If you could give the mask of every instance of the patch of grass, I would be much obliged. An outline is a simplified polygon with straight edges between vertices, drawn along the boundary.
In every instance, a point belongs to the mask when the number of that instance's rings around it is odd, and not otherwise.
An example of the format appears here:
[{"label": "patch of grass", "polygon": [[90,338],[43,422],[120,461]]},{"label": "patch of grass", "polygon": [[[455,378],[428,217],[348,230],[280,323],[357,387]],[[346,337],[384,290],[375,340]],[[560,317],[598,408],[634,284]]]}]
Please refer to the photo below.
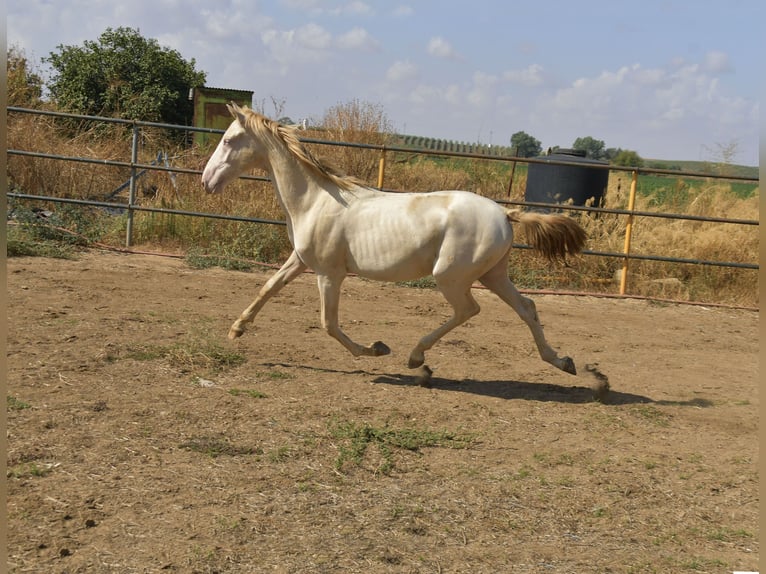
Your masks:
[{"label": "patch of grass", "polygon": [[293,450],[290,446],[284,445],[273,450],[268,453],[268,460],[273,463],[279,463],[284,462],[290,458],[293,454]]},{"label": "patch of grass", "polygon": [[656,407],[651,405],[639,405],[630,410],[630,412],[641,418],[658,426],[663,427],[667,427],[671,418],[671,415],[665,413]]},{"label": "patch of grass", "polygon": [[173,365],[184,370],[192,370],[196,368],[203,368],[217,371],[238,366],[244,363],[248,359],[241,353],[225,349],[219,344],[212,342],[190,342],[177,345],[167,349],[163,356]]},{"label": "patch of grass", "polygon": [[241,353],[224,347],[217,342],[204,337],[199,337],[168,346],[156,345],[152,346],[144,345],[130,345],[123,349],[111,349],[103,354],[105,361],[112,362],[123,359],[131,359],[139,361],[150,361],[160,359],[166,359],[174,366],[179,368],[183,371],[188,371],[200,368],[218,371],[238,366],[246,362],[247,358]]},{"label": "patch of grass", "polygon": [[387,425],[376,427],[369,423],[361,423],[350,421],[334,421],[330,427],[331,437],[342,442],[339,446],[340,452],[335,464],[336,469],[340,471],[348,464],[357,466],[361,465],[370,446],[375,446],[382,460],[375,472],[386,474],[390,473],[394,466],[394,453],[396,449],[416,452],[427,447],[467,448],[474,438],[450,432],[408,428],[392,428]]},{"label": "patch of grass", "polygon": [[7,478],[43,477],[51,473],[55,465],[51,464],[39,465],[33,462],[32,463],[28,463],[17,465],[8,469],[6,473]]},{"label": "patch of grass", "polygon": [[132,359],[138,361],[149,361],[162,358],[167,354],[167,347],[151,347],[143,345],[139,345],[137,346],[128,346],[124,358]]},{"label": "patch of grass", "polygon": [[9,214],[12,220],[7,227],[7,256],[37,256],[73,259],[77,250],[103,238],[113,224],[113,220],[102,211],[95,208],[65,204],[54,205],[46,209],[33,206],[32,202],[13,200],[9,202]]},{"label": "patch of grass", "polygon": [[22,410],[31,408],[31,405],[28,403],[10,395],[7,395],[7,410],[11,411],[16,410]]},{"label": "patch of grass", "polygon": [[179,447],[188,450],[205,454],[213,458],[221,456],[238,456],[258,454],[263,454],[262,449],[246,446],[232,444],[228,438],[220,436],[199,436],[190,438],[179,445]]},{"label": "patch of grass", "polygon": [[432,276],[428,276],[421,278],[407,281],[397,282],[396,285],[401,286],[413,288],[428,289],[432,289],[436,287],[436,282]]},{"label": "patch of grass", "polygon": [[574,466],[574,458],[569,453],[562,453],[557,456],[550,455],[546,453],[533,453],[533,459],[544,467],[554,467],[562,465],[565,466]]},{"label": "patch of grass", "polygon": [[233,396],[246,396],[258,399],[267,397],[267,395],[260,391],[252,389],[242,389],[234,388],[228,390],[228,393]]},{"label": "patch of grass", "polygon": [[225,254],[209,254],[205,253],[200,250],[192,248],[187,253],[185,257],[185,262],[191,267],[197,269],[206,269],[216,267],[228,270],[245,271],[249,271],[255,266],[251,262],[238,257]]},{"label": "patch of grass", "polygon": [[755,536],[750,532],[743,529],[733,529],[726,527],[722,527],[710,532],[707,536],[708,539],[712,541],[727,542],[733,542],[739,540],[750,540]]},{"label": "patch of grass", "polygon": [[45,257],[63,259],[76,259],[76,251],[72,246],[52,241],[38,241],[28,238],[22,237],[9,231],[9,236],[7,242],[7,257]]},{"label": "patch of grass", "polygon": [[522,480],[527,478],[532,475],[532,471],[528,466],[523,466],[519,471],[512,476],[512,480]]},{"label": "patch of grass", "polygon": [[691,571],[699,572],[718,571],[727,565],[726,563],[718,559],[712,559],[704,557],[694,556],[683,561],[680,565],[684,568]]},{"label": "patch of grass", "polygon": [[294,378],[294,375],[281,371],[268,371],[259,373],[259,376],[262,376],[271,380],[288,380]]}]

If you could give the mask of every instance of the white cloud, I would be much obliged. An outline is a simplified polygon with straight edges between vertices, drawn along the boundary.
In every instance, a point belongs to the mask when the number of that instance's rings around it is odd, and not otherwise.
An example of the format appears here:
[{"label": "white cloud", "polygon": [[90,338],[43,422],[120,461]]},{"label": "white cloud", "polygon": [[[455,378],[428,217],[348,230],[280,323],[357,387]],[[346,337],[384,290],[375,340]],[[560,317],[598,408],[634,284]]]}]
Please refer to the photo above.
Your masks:
[{"label": "white cloud", "polygon": [[289,8],[297,12],[306,13],[315,16],[327,14],[335,16],[354,15],[363,15],[370,14],[374,11],[369,4],[360,0],[354,0],[331,7],[326,7],[325,3],[318,0],[282,0],[282,3]]},{"label": "white cloud", "polygon": [[352,1],[341,8],[342,13],[350,14],[363,15],[370,14],[374,11],[371,6],[365,2],[359,1]]},{"label": "white cloud", "polygon": [[322,27],[314,23],[310,23],[295,30],[295,37],[298,44],[303,47],[313,50],[324,50],[331,46],[332,35]]},{"label": "white cloud", "polygon": [[436,87],[427,85],[419,85],[409,94],[408,99],[411,103],[431,106],[435,103],[440,100],[441,93]]},{"label": "white cloud", "polygon": [[396,83],[411,80],[417,77],[418,73],[418,69],[416,65],[409,61],[397,61],[389,67],[386,73],[386,77],[388,81]]},{"label": "white cloud", "polygon": [[474,106],[484,108],[492,106],[496,98],[498,81],[497,76],[480,72],[476,72],[473,77],[473,84],[467,95],[467,101]]},{"label": "white cloud", "polygon": [[530,64],[527,68],[519,70],[512,70],[506,71],[503,75],[504,79],[514,84],[518,84],[527,87],[533,87],[541,85],[543,82],[543,67],[537,64]]},{"label": "white cloud", "polygon": [[441,37],[437,36],[430,39],[427,50],[430,55],[440,58],[451,59],[456,58],[457,54],[452,47],[450,43]]},{"label": "white cloud", "polygon": [[375,38],[366,30],[359,27],[357,27],[338,37],[337,42],[338,46],[345,49],[374,49],[380,45]]},{"label": "white cloud", "polygon": [[605,140],[608,146],[636,149],[642,154],[641,146],[651,146],[655,154],[671,144],[676,152],[667,152],[669,157],[692,156],[703,144],[734,138],[751,131],[749,124],[757,116],[758,106],[749,100],[728,96],[722,89],[719,79],[710,73],[713,69],[721,71],[727,68],[729,59],[712,53],[703,64],[675,62],[665,68],[645,68],[637,64],[604,71],[594,76],[578,78],[569,85],[527,101],[526,114],[555,135],[558,140],[546,143],[556,145],[566,145],[577,137],[588,135]]},{"label": "white cloud", "polygon": [[728,73],[733,71],[733,67],[727,54],[719,51],[711,51],[706,54],[704,67],[709,73],[718,74]]},{"label": "white cloud", "polygon": [[278,30],[271,28],[261,33],[261,40],[276,61],[285,66],[292,64],[309,63],[315,63],[324,59],[332,45],[332,35],[322,27],[314,23],[310,23],[301,27],[289,30]]}]

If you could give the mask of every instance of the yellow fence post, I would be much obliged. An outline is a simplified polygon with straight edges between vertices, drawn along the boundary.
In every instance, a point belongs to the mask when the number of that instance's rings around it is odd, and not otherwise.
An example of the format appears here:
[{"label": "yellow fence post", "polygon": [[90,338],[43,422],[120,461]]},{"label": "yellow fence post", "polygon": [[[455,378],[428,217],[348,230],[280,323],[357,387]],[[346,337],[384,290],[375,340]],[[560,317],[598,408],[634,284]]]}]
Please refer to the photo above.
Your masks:
[{"label": "yellow fence post", "polygon": [[628,204],[628,209],[631,213],[629,214],[625,232],[624,253],[627,256],[624,258],[620,281],[620,295],[624,295],[626,292],[628,267],[629,267],[629,260],[628,256],[630,252],[632,231],[634,216],[635,199],[638,175],[638,170],[632,171],[632,179],[630,189]]},{"label": "yellow fence post", "polygon": [[381,149],[381,156],[379,162],[379,167],[378,180],[377,185],[378,189],[382,189],[383,187],[385,169],[386,161],[386,151],[385,146]]}]

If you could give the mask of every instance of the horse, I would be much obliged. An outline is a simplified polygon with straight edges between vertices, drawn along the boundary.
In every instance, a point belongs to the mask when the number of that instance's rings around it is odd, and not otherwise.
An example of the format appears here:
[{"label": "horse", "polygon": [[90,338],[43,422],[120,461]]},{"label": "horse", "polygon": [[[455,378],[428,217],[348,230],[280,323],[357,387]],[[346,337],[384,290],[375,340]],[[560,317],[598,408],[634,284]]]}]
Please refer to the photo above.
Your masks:
[{"label": "horse", "polygon": [[315,272],[319,291],[322,328],[356,357],[388,355],[392,350],[380,340],[365,346],[354,341],[341,330],[338,317],[341,284],[349,274],[380,281],[399,282],[430,276],[453,310],[451,318],[421,338],[410,353],[407,367],[421,369],[420,382],[428,381],[432,372],[425,362],[425,352],[432,348],[443,336],[479,313],[480,307],[470,292],[476,280],[510,306],[529,327],[541,359],[567,373],[577,374],[573,359],[560,355],[547,343],[533,300],[521,295],[508,276],[508,262],[514,233],[512,224],[520,224],[531,247],[553,261],[581,252],[586,239],[585,230],[573,219],[563,215],[520,211],[504,208],[493,200],[468,191],[387,192],[372,187],[316,158],[297,136],[297,127],[283,125],[233,101],[226,106],[234,118],[207,162],[202,175],[202,185],[208,193],[219,193],[232,181],[255,167],[268,172],[285,215],[288,236],[293,250],[284,264],[264,283],[257,296],[232,325],[227,336],[232,340],[240,336],[268,300],[308,268]]}]

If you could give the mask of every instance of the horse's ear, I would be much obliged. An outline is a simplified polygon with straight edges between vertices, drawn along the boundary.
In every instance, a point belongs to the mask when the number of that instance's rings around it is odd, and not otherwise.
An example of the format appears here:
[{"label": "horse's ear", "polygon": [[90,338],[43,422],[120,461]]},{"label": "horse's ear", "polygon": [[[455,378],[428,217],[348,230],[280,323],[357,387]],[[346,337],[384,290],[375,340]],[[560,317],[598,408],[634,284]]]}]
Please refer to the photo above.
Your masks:
[{"label": "horse's ear", "polygon": [[244,125],[244,109],[239,106],[236,102],[233,101],[228,104],[226,104],[227,108],[233,117],[238,120],[240,124]]}]

